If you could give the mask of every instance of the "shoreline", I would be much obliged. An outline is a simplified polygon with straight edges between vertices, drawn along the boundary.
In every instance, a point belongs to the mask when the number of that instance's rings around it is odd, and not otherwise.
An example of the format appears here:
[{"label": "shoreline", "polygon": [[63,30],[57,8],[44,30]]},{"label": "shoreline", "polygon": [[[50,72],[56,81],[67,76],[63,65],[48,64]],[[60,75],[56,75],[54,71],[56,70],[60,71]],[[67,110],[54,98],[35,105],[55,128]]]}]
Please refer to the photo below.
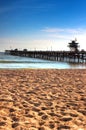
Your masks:
[{"label": "shoreline", "polygon": [[30,130],[67,130],[85,130],[86,128],[86,69],[11,69],[13,70],[7,69],[0,69],[0,130]]},{"label": "shoreline", "polygon": [[23,68],[0,68],[0,70],[37,70],[35,69],[40,70],[86,70],[86,68],[37,68],[33,67],[31,68],[27,67],[29,68],[25,68],[21,67]]}]

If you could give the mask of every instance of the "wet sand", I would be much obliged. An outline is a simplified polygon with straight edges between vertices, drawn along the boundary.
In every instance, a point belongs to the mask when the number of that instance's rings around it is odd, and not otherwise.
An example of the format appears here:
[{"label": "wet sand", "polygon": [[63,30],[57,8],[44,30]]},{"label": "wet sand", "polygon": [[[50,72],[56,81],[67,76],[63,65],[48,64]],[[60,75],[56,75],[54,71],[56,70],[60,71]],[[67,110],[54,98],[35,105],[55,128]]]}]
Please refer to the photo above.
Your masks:
[{"label": "wet sand", "polygon": [[0,130],[86,130],[86,70],[41,70],[37,69],[39,70],[0,70]]}]

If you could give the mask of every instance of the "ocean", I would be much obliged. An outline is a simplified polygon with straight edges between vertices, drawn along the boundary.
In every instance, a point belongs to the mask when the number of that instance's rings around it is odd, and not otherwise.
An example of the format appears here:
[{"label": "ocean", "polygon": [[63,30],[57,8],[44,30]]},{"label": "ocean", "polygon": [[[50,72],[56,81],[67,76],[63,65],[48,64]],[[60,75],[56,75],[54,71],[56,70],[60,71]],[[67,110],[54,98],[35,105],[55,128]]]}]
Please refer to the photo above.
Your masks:
[{"label": "ocean", "polygon": [[33,69],[86,69],[86,65],[84,64],[75,64],[64,62],[54,61],[44,60],[33,58],[22,57],[16,56],[6,55],[5,53],[1,52],[0,52],[0,69],[20,69],[24,68]]}]

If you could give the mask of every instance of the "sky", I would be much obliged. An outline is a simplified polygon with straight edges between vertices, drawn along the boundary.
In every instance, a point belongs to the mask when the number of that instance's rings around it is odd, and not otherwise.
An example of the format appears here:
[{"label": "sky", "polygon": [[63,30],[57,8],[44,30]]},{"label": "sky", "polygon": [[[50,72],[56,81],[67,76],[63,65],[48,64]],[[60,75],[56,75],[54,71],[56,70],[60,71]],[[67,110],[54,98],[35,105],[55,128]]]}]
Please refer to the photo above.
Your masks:
[{"label": "sky", "polygon": [[68,43],[75,39],[76,38],[80,46],[79,50],[83,49],[86,50],[86,0],[0,0],[0,51],[3,51],[7,49],[13,49],[18,48],[19,50],[23,49],[34,50],[69,50],[68,45]]}]

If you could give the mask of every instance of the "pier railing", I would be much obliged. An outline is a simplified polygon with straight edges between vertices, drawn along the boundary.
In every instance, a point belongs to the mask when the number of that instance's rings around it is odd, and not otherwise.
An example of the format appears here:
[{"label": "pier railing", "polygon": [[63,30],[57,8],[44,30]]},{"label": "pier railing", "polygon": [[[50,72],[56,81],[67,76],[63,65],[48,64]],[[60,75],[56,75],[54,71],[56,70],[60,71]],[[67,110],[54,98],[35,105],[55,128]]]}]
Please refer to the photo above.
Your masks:
[{"label": "pier railing", "polygon": [[28,51],[14,50],[6,50],[5,53],[16,56],[21,56],[25,57],[36,58],[48,60],[59,61],[71,62],[76,63],[86,63],[86,51],[80,51],[76,52],[68,51]]}]

